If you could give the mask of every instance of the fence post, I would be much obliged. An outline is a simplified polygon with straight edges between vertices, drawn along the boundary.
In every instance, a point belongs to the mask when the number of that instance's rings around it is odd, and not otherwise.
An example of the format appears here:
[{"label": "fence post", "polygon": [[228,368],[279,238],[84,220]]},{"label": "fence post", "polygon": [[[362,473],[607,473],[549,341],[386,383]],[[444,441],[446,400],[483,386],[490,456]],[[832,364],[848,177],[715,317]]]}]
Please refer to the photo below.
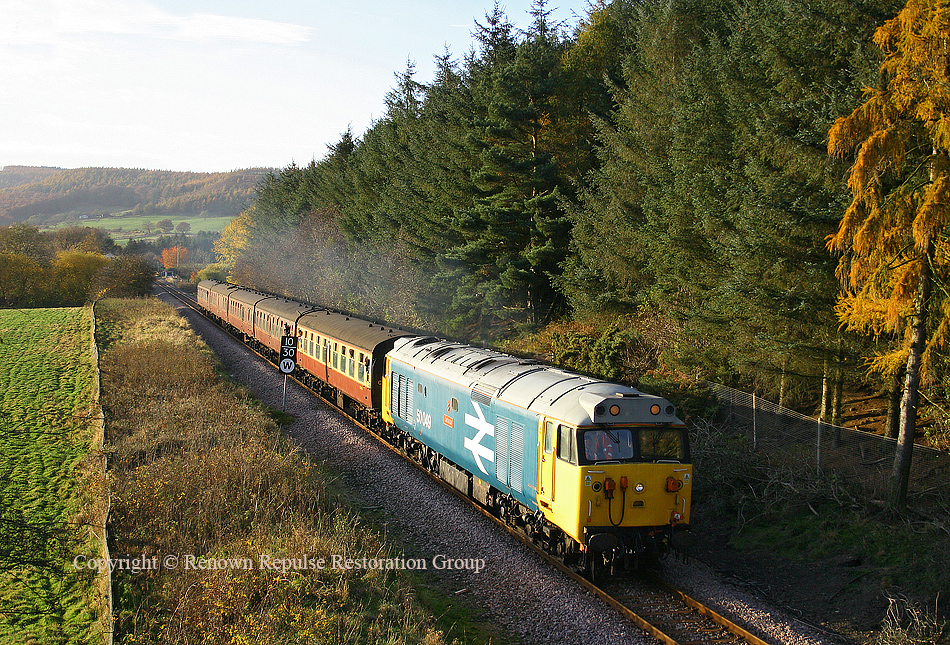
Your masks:
[{"label": "fence post", "polygon": [[820,416],[817,421],[817,439],[816,454],[817,470],[816,475],[819,479],[821,476],[821,450],[822,428],[822,422]]},{"label": "fence post", "polygon": [[759,436],[755,421],[755,392],[752,393],[752,450],[758,450],[759,446]]}]

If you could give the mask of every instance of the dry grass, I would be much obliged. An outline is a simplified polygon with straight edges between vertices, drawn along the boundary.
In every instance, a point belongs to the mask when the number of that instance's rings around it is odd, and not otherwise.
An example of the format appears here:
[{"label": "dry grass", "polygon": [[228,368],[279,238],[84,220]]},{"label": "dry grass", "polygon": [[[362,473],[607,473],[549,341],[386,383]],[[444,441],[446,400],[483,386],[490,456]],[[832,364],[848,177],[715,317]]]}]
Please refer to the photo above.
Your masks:
[{"label": "dry grass", "polygon": [[[106,301],[99,311],[109,349],[102,354],[104,400],[112,461],[112,531],[116,542],[113,553],[152,557],[179,556],[181,566],[171,571],[116,572],[117,642],[232,643],[441,643],[445,639],[418,604],[411,587],[400,571],[317,569],[274,571],[260,567],[260,557],[327,559],[338,553],[350,558],[398,556],[388,544],[332,497],[325,474],[285,441],[266,412],[240,390],[216,380],[213,359],[171,309],[149,301]],[[189,555],[208,560],[231,558],[233,563],[221,569],[185,569],[183,559]],[[246,559],[252,566],[235,566]]]}]

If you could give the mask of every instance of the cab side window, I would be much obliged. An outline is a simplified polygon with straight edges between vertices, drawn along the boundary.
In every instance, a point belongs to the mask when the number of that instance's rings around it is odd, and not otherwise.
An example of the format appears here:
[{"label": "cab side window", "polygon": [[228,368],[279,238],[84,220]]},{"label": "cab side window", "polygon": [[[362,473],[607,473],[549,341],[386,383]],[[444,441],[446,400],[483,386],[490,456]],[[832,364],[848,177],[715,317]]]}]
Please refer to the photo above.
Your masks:
[{"label": "cab side window", "polygon": [[544,425],[543,446],[543,450],[545,454],[553,454],[555,443],[555,424],[550,421],[546,421]]},{"label": "cab side window", "polygon": [[561,424],[558,429],[558,457],[573,464],[577,464],[577,453],[574,432],[573,428]]}]

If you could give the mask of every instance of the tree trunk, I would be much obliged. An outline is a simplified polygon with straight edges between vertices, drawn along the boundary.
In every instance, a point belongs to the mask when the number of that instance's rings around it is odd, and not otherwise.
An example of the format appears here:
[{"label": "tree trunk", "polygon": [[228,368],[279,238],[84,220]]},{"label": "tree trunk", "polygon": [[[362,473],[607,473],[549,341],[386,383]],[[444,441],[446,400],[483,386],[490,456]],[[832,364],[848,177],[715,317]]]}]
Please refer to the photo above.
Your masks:
[{"label": "tree trunk", "polygon": [[841,425],[843,402],[844,369],[842,368],[843,356],[839,351],[835,369],[834,379],[833,400],[831,414],[831,423],[834,425]]},{"label": "tree trunk", "polygon": [[821,404],[819,418],[823,423],[827,423],[829,415],[829,408],[831,404],[831,377],[828,356],[826,352],[823,362],[822,390],[821,393]]},{"label": "tree trunk", "polygon": [[912,336],[906,368],[906,377],[900,409],[900,427],[890,485],[890,502],[894,508],[903,508],[906,504],[907,490],[915,436],[920,380],[920,367],[927,340],[926,335],[927,312],[932,284],[932,273],[931,264],[935,246],[932,236],[928,242],[926,253],[922,260],[915,315],[913,322]]},{"label": "tree trunk", "polygon": [[787,357],[783,359],[780,383],[778,406],[784,407],[785,403],[787,384],[787,369],[788,359]]},{"label": "tree trunk", "polygon": [[900,407],[903,391],[903,383],[906,372],[906,366],[895,371],[891,378],[885,433],[886,436],[893,439],[897,439],[899,435],[900,421]]}]

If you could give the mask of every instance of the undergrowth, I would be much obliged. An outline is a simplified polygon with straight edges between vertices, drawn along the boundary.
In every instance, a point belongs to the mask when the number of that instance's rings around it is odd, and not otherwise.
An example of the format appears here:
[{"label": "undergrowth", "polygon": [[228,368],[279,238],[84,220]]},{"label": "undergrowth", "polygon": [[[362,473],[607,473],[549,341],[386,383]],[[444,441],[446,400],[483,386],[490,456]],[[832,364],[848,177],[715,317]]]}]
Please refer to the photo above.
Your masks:
[{"label": "undergrowth", "polygon": [[[917,640],[921,624],[939,625],[936,610],[938,603],[945,607],[947,591],[950,587],[950,537],[947,498],[925,510],[896,512],[863,488],[831,476],[816,476],[813,464],[804,459],[799,462],[784,455],[780,460],[752,449],[747,438],[714,423],[697,421],[690,430],[696,476],[692,506],[702,506],[704,515],[729,523],[732,545],[740,549],[765,549],[790,559],[815,562],[830,561],[844,554],[861,564],[862,569],[879,588],[882,596],[899,593],[909,601],[893,602],[883,625],[879,645],[938,642],[934,640]],[[929,615],[914,608],[921,604],[935,606],[935,613]]]}]

